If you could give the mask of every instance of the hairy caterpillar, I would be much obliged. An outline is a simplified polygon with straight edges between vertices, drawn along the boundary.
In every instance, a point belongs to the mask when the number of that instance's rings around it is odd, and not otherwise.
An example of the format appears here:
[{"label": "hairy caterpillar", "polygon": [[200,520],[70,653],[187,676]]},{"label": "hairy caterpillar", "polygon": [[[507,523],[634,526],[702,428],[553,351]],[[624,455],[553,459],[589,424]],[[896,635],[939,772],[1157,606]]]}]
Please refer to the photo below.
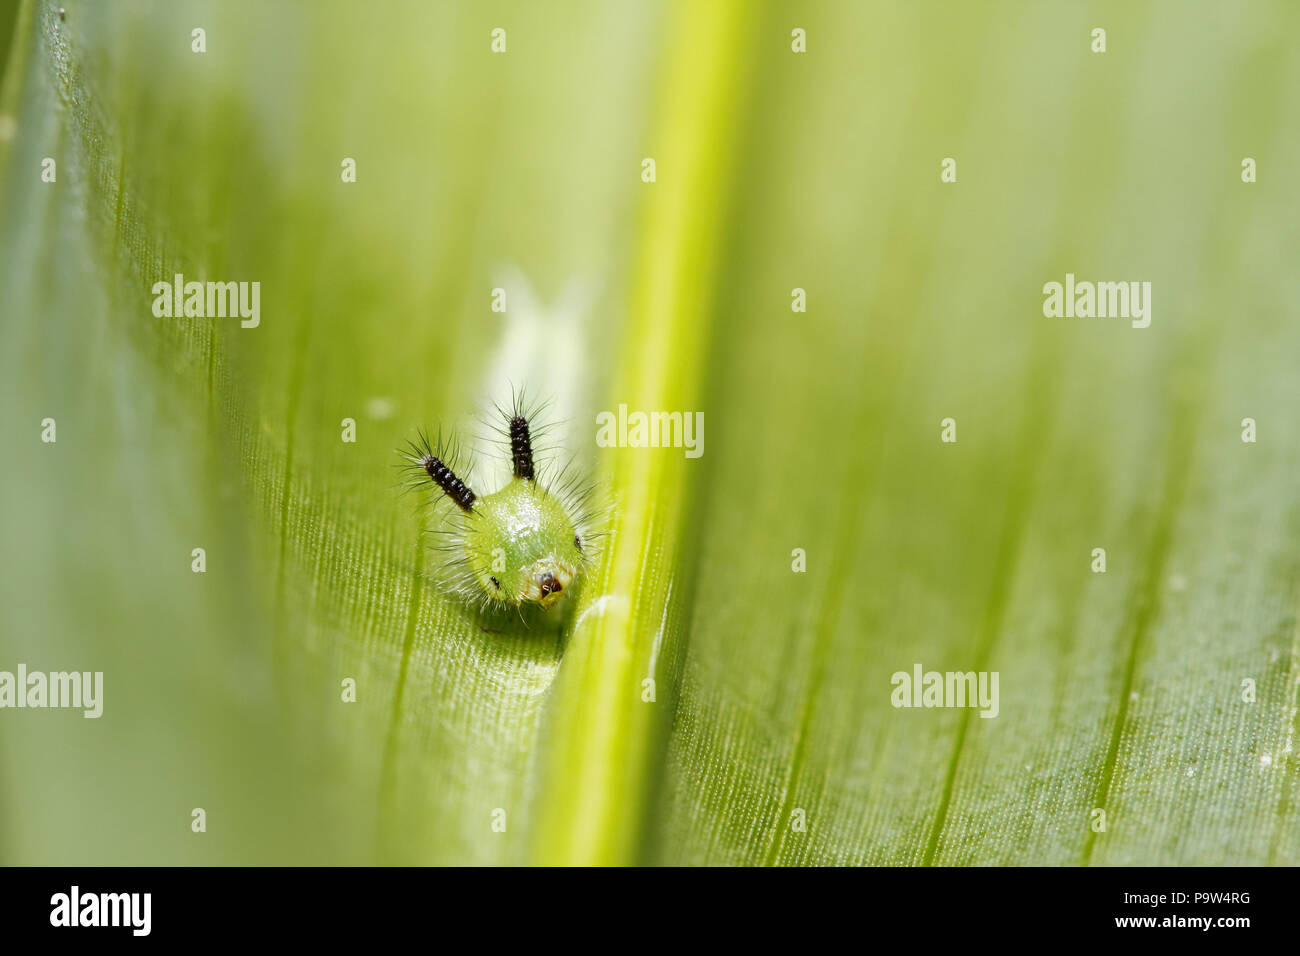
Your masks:
[{"label": "hairy caterpillar", "polygon": [[430,489],[453,504],[446,528],[434,531],[444,537],[438,548],[447,558],[436,575],[447,588],[483,610],[536,604],[547,610],[573,589],[594,562],[600,531],[595,527],[599,512],[591,506],[594,486],[582,482],[567,464],[555,473],[548,463],[541,463],[535,443],[545,429],[535,425],[541,407],[524,408],[522,398],[515,398],[509,411],[496,408],[504,421],[498,442],[509,450],[512,475],[501,490],[481,496],[466,483],[472,469],[455,440],[431,442],[424,431],[401,453],[410,474],[409,486]]}]

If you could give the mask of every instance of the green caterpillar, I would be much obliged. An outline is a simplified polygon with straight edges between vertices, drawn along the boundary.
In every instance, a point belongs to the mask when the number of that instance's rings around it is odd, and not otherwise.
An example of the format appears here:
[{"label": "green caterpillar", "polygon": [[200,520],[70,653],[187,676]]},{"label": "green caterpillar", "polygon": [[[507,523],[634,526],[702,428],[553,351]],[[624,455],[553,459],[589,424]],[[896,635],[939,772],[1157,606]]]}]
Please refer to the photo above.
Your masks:
[{"label": "green caterpillar", "polygon": [[447,588],[483,610],[536,604],[548,610],[571,591],[594,562],[598,533],[594,527],[597,511],[590,507],[594,486],[582,484],[566,467],[550,482],[539,476],[534,457],[533,436],[530,420],[538,411],[525,413],[518,398],[510,412],[499,410],[506,421],[502,434],[510,448],[512,475],[506,486],[491,494],[478,495],[457,475],[459,451],[454,442],[431,444],[423,431],[404,453],[408,468],[414,472],[412,484],[426,488],[429,481],[456,506],[440,548],[448,558],[438,574]]}]

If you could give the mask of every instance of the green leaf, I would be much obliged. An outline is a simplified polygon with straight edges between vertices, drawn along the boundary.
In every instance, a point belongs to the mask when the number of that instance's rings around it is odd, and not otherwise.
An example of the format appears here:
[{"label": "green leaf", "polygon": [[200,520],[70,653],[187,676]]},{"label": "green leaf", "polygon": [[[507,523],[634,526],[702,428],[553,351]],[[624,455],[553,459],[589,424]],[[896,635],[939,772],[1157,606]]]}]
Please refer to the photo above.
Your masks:
[{"label": "green leaf", "polygon": [[[0,376],[5,380],[0,669],[103,671],[105,712],[0,710],[0,853],[6,863],[1294,864],[1300,861],[1296,719],[1300,682],[1298,461],[1292,219],[1300,141],[1287,118],[1297,12],[1283,3],[1073,8],[1001,2],[939,11],[913,5],[595,4],[207,4],[23,3],[15,10],[0,99]],[[421,426],[457,430],[481,451],[476,486],[502,480],[475,418],[519,386],[553,401],[555,449],[597,480],[612,507],[602,560],[567,613],[490,623],[439,590],[427,532],[438,519],[400,491],[395,449]],[[703,452],[597,446],[594,416],[619,408],[704,413]],[[155,317],[152,286],[174,277],[261,283],[260,320]],[[1152,323],[1044,316],[1043,283],[1149,280]],[[998,709],[894,707],[892,679],[923,670],[998,673]],[[1089,31],[1101,23],[1110,49],[1092,54]],[[1258,160],[1259,182],[1241,182],[1242,158]],[[957,159],[957,183],[939,181],[942,158]]]}]

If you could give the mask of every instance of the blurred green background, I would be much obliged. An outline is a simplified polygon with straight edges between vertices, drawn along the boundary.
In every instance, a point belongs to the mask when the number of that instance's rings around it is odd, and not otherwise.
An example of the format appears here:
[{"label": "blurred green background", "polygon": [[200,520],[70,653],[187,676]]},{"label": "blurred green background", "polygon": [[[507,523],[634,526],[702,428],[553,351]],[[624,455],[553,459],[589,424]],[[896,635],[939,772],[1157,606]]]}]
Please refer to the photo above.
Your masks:
[{"label": "blurred green background", "polygon": [[[6,863],[1300,864],[1300,770],[1294,753],[1300,668],[1297,194],[1300,8],[1285,2],[688,3],[86,2],[0,4],[0,304],[3,549],[0,568],[0,669],[103,670],[105,714],[0,710],[0,860]],[[563,626],[489,631],[430,583],[429,517],[398,493],[393,449],[426,425],[464,430],[514,384],[555,399],[556,439],[614,500],[610,547]],[[151,285],[174,275],[261,282],[261,324],[153,317]],[[890,674],[925,668],[1000,672],[1000,715],[892,708]],[[705,452],[596,448],[594,414],[624,402],[634,409],[703,411]],[[1151,281],[1153,323],[1043,317],[1043,282],[1079,279]],[[1241,182],[1242,157],[1258,160],[1258,183]],[[958,182],[940,183],[942,158],[957,159]],[[1241,442],[1242,418],[1258,420],[1258,443]],[[39,441],[44,417],[57,419],[57,444]],[[1107,574],[1090,573],[1094,547],[1107,549]],[[1090,51],[1092,28],[1107,29],[1107,52]],[[957,420],[957,443],[939,442],[945,417]],[[57,182],[41,182],[42,158],[57,160]]]}]

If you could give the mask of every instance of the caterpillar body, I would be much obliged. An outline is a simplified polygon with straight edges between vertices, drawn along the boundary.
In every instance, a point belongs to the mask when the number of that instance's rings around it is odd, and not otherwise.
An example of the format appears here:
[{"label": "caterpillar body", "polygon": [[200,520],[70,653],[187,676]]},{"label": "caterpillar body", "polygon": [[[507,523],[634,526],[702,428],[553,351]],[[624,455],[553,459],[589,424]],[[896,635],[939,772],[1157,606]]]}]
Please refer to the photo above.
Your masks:
[{"label": "caterpillar body", "polygon": [[445,586],[482,610],[534,604],[548,610],[574,589],[594,562],[600,532],[596,523],[600,512],[591,506],[595,486],[585,483],[567,466],[557,471],[540,462],[534,443],[542,429],[534,427],[540,409],[525,410],[518,398],[510,411],[498,410],[505,422],[499,429],[502,444],[509,448],[511,476],[503,487],[489,494],[477,494],[466,481],[472,466],[461,463],[462,455],[455,440],[430,442],[424,431],[402,454],[411,473],[410,485],[433,490],[436,497],[452,502],[445,528],[435,531],[443,537],[438,549],[446,558],[437,575]]}]

